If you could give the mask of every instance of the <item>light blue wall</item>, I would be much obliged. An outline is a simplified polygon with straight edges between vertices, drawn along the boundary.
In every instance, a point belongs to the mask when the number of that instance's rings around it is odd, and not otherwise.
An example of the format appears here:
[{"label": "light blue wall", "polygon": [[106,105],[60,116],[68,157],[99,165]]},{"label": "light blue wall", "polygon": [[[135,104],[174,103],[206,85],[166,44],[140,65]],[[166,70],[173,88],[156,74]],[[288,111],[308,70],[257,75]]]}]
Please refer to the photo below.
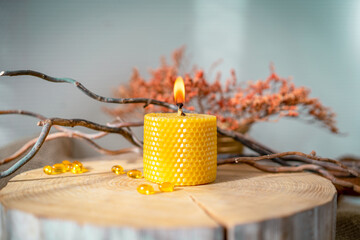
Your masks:
[{"label": "light blue wall", "polygon": [[[219,68],[225,77],[231,67],[236,70],[240,80],[266,78],[270,61],[275,64],[278,73],[283,76],[293,76],[296,85],[304,85],[312,88],[312,96],[320,98],[324,104],[332,107],[338,114],[338,125],[345,136],[332,135],[327,130],[295,120],[282,120],[277,123],[258,123],[251,129],[250,136],[279,151],[296,150],[307,152],[314,150],[323,156],[334,157],[350,153],[359,155],[358,150],[360,146],[359,108],[360,72],[360,2],[355,0],[349,1],[269,1],[263,0],[251,1],[59,1],[0,1],[0,69],[33,69],[55,76],[63,76],[75,78],[91,89],[102,95],[111,95],[111,88],[128,81],[132,67],[137,66],[145,75],[148,67],[157,67],[159,56],[166,55],[183,44],[187,45],[189,60],[208,70],[214,61],[224,59]],[[0,82],[0,109],[28,109],[51,117],[84,118],[104,123],[110,119],[101,111],[102,104],[88,98],[70,85],[49,83],[30,77],[2,78]],[[0,116],[0,146],[20,138],[37,135],[40,130],[34,119],[12,116]],[[127,145],[120,137],[111,137],[101,142],[114,149]]]}]

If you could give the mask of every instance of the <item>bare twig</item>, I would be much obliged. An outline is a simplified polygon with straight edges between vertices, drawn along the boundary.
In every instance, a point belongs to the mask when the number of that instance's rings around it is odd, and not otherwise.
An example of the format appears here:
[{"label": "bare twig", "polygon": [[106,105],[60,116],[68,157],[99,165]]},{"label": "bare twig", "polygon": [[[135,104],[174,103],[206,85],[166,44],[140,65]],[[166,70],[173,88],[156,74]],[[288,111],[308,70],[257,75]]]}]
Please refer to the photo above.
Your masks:
[{"label": "bare twig", "polygon": [[44,126],[48,121],[52,124],[50,125],[55,125],[71,127],[80,126],[99,131],[111,133],[117,133],[123,135],[123,137],[129,141],[129,142],[138,147],[142,147],[143,143],[134,135],[132,134],[127,130],[122,128],[114,127],[107,126],[95,123],[87,120],[81,119],[70,119],[54,118],[50,118],[52,119],[43,120],[38,122],[39,127],[40,126]]},{"label": "bare twig", "polygon": [[104,97],[94,93],[88,89],[79,82],[73,79],[69,78],[57,78],[49,76],[40,72],[29,70],[16,70],[14,71],[4,71],[0,72],[0,76],[15,76],[28,75],[40,78],[50,82],[59,83],[68,83],[73,84],[84,93],[90,97],[98,101],[109,103],[127,104],[132,103],[140,103],[148,105],[151,104],[165,107],[176,111],[178,106],[161,101],[155,99],[141,98],[116,98]]},{"label": "bare twig", "polygon": [[[237,141],[241,142],[244,145],[256,152],[262,155],[272,154],[275,153],[271,150],[263,146],[255,141],[248,138],[242,134],[237,132],[223,129],[218,127],[217,132],[221,134],[232,138]],[[290,165],[282,159],[281,159],[277,157],[273,157],[272,160],[282,165],[286,166]]]},{"label": "bare twig", "polygon": [[336,165],[340,167],[344,170],[356,177],[360,174],[354,169],[348,167],[336,160],[328,158],[323,158],[303,153],[301,152],[291,151],[289,152],[285,152],[267,155],[252,157],[241,157],[226,159],[223,160],[224,163],[234,163],[232,162],[238,163],[238,162],[251,160],[252,161],[269,160],[277,157],[292,156],[299,156],[318,161],[331,163]]},{"label": "bare twig", "polygon": [[33,158],[39,150],[44,142],[51,128],[51,122],[46,122],[43,126],[42,130],[39,137],[36,142],[32,148],[23,158],[18,161],[8,169],[0,172],[0,178],[2,178],[10,175],[20,168],[22,166],[27,162]]},{"label": "bare twig", "polygon": [[[0,115],[6,115],[15,114],[28,116],[36,118],[40,120],[44,120],[48,119],[44,116],[40,114],[34,112],[23,110],[0,110]],[[72,131],[65,128],[58,126],[53,126],[57,129],[61,131]]]},{"label": "bare twig", "polygon": [[[319,174],[328,179],[334,184],[353,189],[356,192],[360,193],[360,186],[354,184],[350,182],[342,180],[337,178],[332,174],[320,166],[312,164],[306,164],[295,166],[271,166],[263,164],[257,163],[255,160],[247,158],[243,158],[232,162],[233,163],[242,163],[247,164],[256,168],[262,171],[274,173],[291,173],[296,172],[311,171],[319,173]],[[224,161],[217,165],[227,164],[225,163],[231,163],[228,158],[228,162]]]},{"label": "bare twig", "polygon": [[[30,116],[36,118],[40,120],[45,120],[48,119],[44,116],[40,114],[29,111],[23,110],[0,110],[0,115],[15,114]],[[64,132],[73,133],[79,135],[83,135],[81,136],[86,137],[92,139],[97,139],[102,137],[108,134],[109,133],[102,132],[94,134],[88,134],[77,131],[73,131],[63,127],[59,126],[53,126],[58,130]]]},{"label": "bare twig", "polygon": [[[94,130],[106,132],[111,133],[117,133],[122,135],[129,141],[134,145],[141,148],[143,143],[137,139],[133,134],[129,133],[129,131],[122,128],[112,127],[102,125],[85,120],[81,119],[66,119],[54,118],[52,119],[48,119],[38,122],[38,125],[43,127],[39,137],[29,152],[22,158],[8,169],[4,171],[0,172],[0,178],[8,176],[12,174],[27,162],[34,157],[39,150],[46,139],[52,126],[58,125],[61,126],[70,126],[68,127],[81,126],[86,127]],[[117,150],[123,153],[127,151],[132,151],[129,149]],[[99,146],[89,139],[88,140],[95,146]]]},{"label": "bare twig", "polygon": [[[302,157],[292,156],[290,157],[286,156],[281,159],[291,162],[290,166],[294,165],[296,161],[297,162],[303,162],[320,166],[328,170],[332,171],[333,175],[337,177],[350,177],[354,176],[353,174],[349,173],[349,172],[346,168],[342,168],[341,166],[336,165],[332,163],[318,161]],[[251,159],[255,157],[259,157],[259,155],[250,154],[234,154],[232,155],[218,155],[217,165],[229,164],[236,163],[235,159],[242,157],[250,158]]]},{"label": "bare twig", "polygon": [[334,171],[342,172],[342,174],[338,173],[339,177],[341,174],[343,177],[348,176],[356,176],[356,174],[360,175],[360,169],[356,169],[356,168],[352,166],[348,166],[340,161],[331,159],[335,162],[333,163],[329,161],[325,161],[310,159],[305,157],[299,156],[286,156],[281,158],[287,161],[292,161],[301,162],[318,165],[323,167],[326,169]]},{"label": "bare twig", "polygon": [[94,147],[96,151],[97,151],[100,153],[110,155],[116,155],[128,153],[139,153],[142,151],[141,148],[137,147],[134,147],[124,148],[116,150],[112,150],[104,148],[97,144],[93,141],[89,139],[84,138],[85,142],[86,141]]},{"label": "bare twig", "polygon": [[0,110],[0,114],[17,114],[30,116],[41,120],[45,120],[47,118],[43,116],[43,115],[29,111],[23,110]]},{"label": "bare twig", "polygon": [[[55,125],[54,128],[55,128],[60,131],[69,133],[70,134],[76,134],[77,136],[81,136],[85,138],[94,139],[98,139],[107,135],[109,133],[105,132],[102,132],[91,134],[84,133],[79,131],[67,129],[67,128]],[[44,116],[40,114],[29,111],[23,110],[0,110],[0,115],[11,114],[16,114],[29,116],[34,117],[40,120],[44,120],[48,119]],[[106,124],[108,125],[108,126],[120,128],[125,127],[134,127],[143,126],[143,122],[121,122],[117,121],[115,122]]]},{"label": "bare twig", "polygon": [[[132,152],[141,152],[140,148],[136,147],[129,148],[117,150],[110,150],[102,147],[96,143],[91,139],[83,136],[76,133],[62,132],[55,132],[57,133],[48,134],[48,135],[45,140],[45,142],[47,142],[55,139],[64,137],[81,139],[88,143],[92,146],[94,147],[94,149],[100,153],[110,155],[114,155]],[[23,154],[35,144],[38,138],[37,137],[32,139],[26,143],[19,149],[13,154],[10,156],[1,160],[0,161],[0,165],[11,161],[19,157]]]},{"label": "bare twig", "polygon": [[[58,138],[63,137],[76,138],[84,140],[88,143],[95,148],[95,150],[103,154],[113,155],[125,153],[130,152],[138,152],[141,150],[138,148],[131,148],[116,150],[111,150],[104,148],[100,146],[91,140],[102,138],[110,133],[106,132],[101,132],[97,133],[89,134],[74,130],[70,130],[64,127],[59,126],[55,125],[56,126],[52,126],[61,132],[50,134],[47,137],[45,141],[49,141]],[[11,161],[17,158],[23,154],[35,144],[37,140],[37,137],[29,141],[12,155],[4,159],[0,160],[0,165]],[[9,114],[17,114],[29,116],[34,117],[41,120],[46,120],[46,117],[40,114],[29,111],[21,110],[0,110],[0,115]],[[134,127],[143,126],[143,122],[121,122],[117,119],[116,122],[108,123],[108,126],[119,128],[126,127],[130,131],[132,130],[128,127]]]}]

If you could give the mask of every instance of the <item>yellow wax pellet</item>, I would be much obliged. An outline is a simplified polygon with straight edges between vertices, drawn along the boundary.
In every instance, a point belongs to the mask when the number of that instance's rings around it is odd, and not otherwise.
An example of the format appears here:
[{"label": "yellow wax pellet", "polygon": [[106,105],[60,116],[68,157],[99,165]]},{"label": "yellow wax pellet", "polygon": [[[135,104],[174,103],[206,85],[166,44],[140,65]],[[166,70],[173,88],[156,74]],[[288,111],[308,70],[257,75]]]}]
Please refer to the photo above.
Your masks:
[{"label": "yellow wax pellet", "polygon": [[71,170],[72,164],[70,161],[66,160],[64,160],[63,162],[62,160],[62,165],[63,163],[66,167],[66,170],[69,171]]},{"label": "yellow wax pellet", "polygon": [[138,186],[137,191],[142,194],[147,195],[153,194],[155,193],[154,188],[150,185],[146,184],[142,184]]},{"label": "yellow wax pellet", "polygon": [[72,164],[74,164],[72,165],[76,164],[80,166],[81,167],[83,167],[83,164],[80,162],[76,160],[75,161],[74,160]]},{"label": "yellow wax pellet", "polygon": [[142,178],[142,174],[141,171],[137,170],[133,169],[135,170],[131,170],[127,172],[127,176],[133,178],[138,178],[136,179],[141,178]]},{"label": "yellow wax pellet", "polygon": [[162,183],[158,185],[160,190],[163,192],[170,192],[174,191],[174,184],[169,182],[165,182],[163,183]]},{"label": "yellow wax pellet", "polygon": [[45,166],[43,169],[44,173],[48,174],[49,175],[53,174],[53,168],[50,166]]},{"label": "yellow wax pellet", "polygon": [[118,165],[114,165],[116,166],[113,166],[111,170],[112,170],[112,173],[113,171],[116,175],[120,175],[125,173],[125,172],[122,166]]},{"label": "yellow wax pellet", "polygon": [[75,174],[83,173],[83,167],[77,164],[72,164],[71,172]]},{"label": "yellow wax pellet", "polygon": [[61,163],[57,163],[55,164],[54,164],[52,168],[53,168],[53,174],[57,174],[66,172],[67,171],[67,167],[63,164]]}]

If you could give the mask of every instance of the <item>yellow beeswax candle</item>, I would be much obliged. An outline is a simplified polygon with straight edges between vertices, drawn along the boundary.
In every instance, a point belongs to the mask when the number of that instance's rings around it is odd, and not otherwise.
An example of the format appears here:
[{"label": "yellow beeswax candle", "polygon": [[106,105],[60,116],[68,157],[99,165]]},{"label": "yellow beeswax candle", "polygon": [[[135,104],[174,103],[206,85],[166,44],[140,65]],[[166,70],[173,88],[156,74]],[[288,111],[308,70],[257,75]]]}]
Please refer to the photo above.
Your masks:
[{"label": "yellow beeswax candle", "polygon": [[217,144],[216,117],[211,115],[187,113],[185,117],[174,113],[151,113],[145,115],[144,122],[144,151],[143,155],[144,161],[144,176],[147,180],[158,183],[169,182],[175,185],[196,185],[208,183],[214,181],[216,177],[217,159]]}]

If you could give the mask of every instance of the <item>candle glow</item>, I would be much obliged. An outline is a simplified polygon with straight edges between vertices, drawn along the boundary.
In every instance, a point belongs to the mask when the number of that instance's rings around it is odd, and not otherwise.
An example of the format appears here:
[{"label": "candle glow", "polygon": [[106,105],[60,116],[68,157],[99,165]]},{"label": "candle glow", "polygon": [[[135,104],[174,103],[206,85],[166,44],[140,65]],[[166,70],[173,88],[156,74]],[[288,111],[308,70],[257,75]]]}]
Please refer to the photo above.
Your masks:
[{"label": "candle glow", "polygon": [[183,103],[184,103],[185,97],[185,87],[184,83],[183,78],[179,76],[176,80],[174,84],[174,97],[176,104]]}]

